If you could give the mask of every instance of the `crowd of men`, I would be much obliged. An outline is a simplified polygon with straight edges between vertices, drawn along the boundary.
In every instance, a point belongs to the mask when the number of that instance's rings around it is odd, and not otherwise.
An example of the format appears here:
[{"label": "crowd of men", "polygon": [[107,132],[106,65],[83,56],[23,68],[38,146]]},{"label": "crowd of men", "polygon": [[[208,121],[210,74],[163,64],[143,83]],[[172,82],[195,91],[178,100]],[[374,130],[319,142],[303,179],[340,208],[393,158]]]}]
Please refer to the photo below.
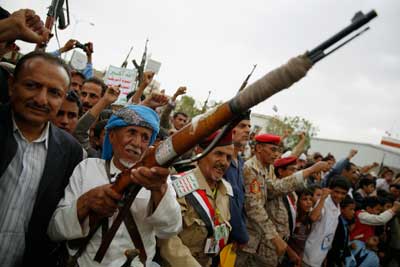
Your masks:
[{"label": "crowd of men", "polygon": [[[352,149],[346,158],[337,161],[333,155],[309,154],[305,151],[305,133],[301,134],[297,145],[291,150],[284,147],[284,137],[268,133],[252,133],[250,113],[241,114],[233,130],[213,132],[180,158],[191,158],[204,152],[210,144],[215,143],[211,151],[189,166],[162,167],[137,164],[153,145],[159,144],[189,124],[193,118],[175,109],[177,98],[186,93],[186,87],[179,87],[171,98],[161,92],[153,92],[143,97],[143,92],[153,79],[154,73],[145,71],[137,89],[128,95],[127,106],[113,106],[120,93],[119,87],[109,87],[99,78],[93,76],[92,56],[93,44],[86,47],[88,63],[84,71],[73,70],[60,58],[60,54],[75,48],[76,40],[70,40],[61,49],[48,53],[37,51],[24,55],[15,65],[0,62],[0,149],[0,265],[5,267],[28,266],[170,266],[175,267],[226,266],[400,266],[400,175],[389,168],[375,163],[368,166],[358,166],[351,162],[358,152]],[[10,14],[2,8],[0,22],[0,56],[15,48],[15,39],[40,44],[47,41],[50,34],[34,11],[25,9]],[[116,176],[127,185],[141,185],[133,202],[127,206],[129,196],[116,186]],[[110,240],[108,233],[118,219],[121,223]],[[108,240],[110,245],[101,257],[98,251]]]}]

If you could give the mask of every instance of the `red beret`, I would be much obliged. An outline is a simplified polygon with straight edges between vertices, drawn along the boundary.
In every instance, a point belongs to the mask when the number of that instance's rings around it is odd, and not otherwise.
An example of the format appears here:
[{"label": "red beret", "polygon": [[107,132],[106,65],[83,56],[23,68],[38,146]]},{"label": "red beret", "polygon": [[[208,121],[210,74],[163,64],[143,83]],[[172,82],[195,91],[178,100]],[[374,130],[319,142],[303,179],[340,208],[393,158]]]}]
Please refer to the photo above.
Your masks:
[{"label": "red beret", "polygon": [[[224,146],[232,144],[232,131],[227,132],[222,138],[216,145],[217,146]],[[212,134],[200,143],[199,142],[200,147],[205,148],[214,140],[221,131],[219,130]]]},{"label": "red beret", "polygon": [[292,164],[296,163],[297,157],[293,156],[289,156],[289,157],[282,158],[275,160],[274,165],[275,168],[285,167]]},{"label": "red beret", "polygon": [[269,134],[262,134],[255,136],[255,138],[256,142],[261,143],[266,143],[278,145],[280,144],[281,138],[280,136]]}]

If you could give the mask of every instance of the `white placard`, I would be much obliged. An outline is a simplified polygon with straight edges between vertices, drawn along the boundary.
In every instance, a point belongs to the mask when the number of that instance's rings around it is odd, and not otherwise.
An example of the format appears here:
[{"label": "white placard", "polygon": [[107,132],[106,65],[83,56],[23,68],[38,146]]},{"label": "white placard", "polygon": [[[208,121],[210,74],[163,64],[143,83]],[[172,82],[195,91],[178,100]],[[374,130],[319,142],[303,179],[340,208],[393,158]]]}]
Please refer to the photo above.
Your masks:
[{"label": "white placard", "polygon": [[115,103],[116,104],[125,104],[127,100],[126,98],[128,93],[132,91],[134,89],[135,83],[136,74],[136,70],[117,67],[110,65],[104,78],[104,82],[109,86],[118,85],[120,85],[120,93],[119,97]]},{"label": "white placard", "polygon": [[70,64],[74,69],[79,70],[84,70],[87,64],[87,58],[86,54],[80,52],[76,50],[74,50],[70,61]]},{"label": "white placard", "polygon": [[145,66],[145,71],[152,71],[156,74],[158,74],[159,71],[161,66],[161,62],[159,62],[150,58],[147,61],[146,68]]}]

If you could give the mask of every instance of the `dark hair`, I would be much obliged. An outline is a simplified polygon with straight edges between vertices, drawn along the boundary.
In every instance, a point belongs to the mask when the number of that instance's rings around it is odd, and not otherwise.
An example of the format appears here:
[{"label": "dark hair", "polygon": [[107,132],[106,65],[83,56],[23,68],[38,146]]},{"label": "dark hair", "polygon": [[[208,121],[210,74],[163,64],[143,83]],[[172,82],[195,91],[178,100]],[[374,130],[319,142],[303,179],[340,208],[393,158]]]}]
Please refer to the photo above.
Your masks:
[{"label": "dark hair", "polygon": [[82,73],[76,70],[72,70],[71,73],[71,77],[75,76],[79,76],[80,77],[84,80],[86,79],[85,75]]},{"label": "dark hair", "polygon": [[323,157],[319,152],[315,152],[312,157],[315,161],[316,158],[320,158],[323,159]]},{"label": "dark hair", "polygon": [[393,187],[398,190],[400,190],[400,184],[392,184],[388,187],[390,188]]},{"label": "dark hair", "polygon": [[379,205],[382,205],[378,198],[373,196],[374,197],[368,197],[364,198],[364,207],[366,208],[368,207],[373,208]]},{"label": "dark hair", "polygon": [[103,82],[104,81],[96,77],[92,77],[88,79],[87,79],[83,82],[83,86],[86,83],[93,83],[101,87],[102,91],[101,92],[101,96],[103,96],[107,88],[107,85]]},{"label": "dark hair", "polygon": [[349,196],[350,195],[346,195],[346,196],[342,202],[340,203],[340,207],[342,208],[346,208],[348,206],[352,204],[356,204],[355,203],[354,199]]},{"label": "dark hair", "polygon": [[389,193],[384,197],[378,197],[378,199],[381,205],[383,206],[388,203],[394,204],[393,203],[395,200],[395,196],[394,198],[393,194]]},{"label": "dark hair", "polygon": [[298,194],[298,198],[299,200],[301,196],[306,196],[308,195],[313,196],[313,192],[314,193],[311,189],[312,188],[305,188],[305,189],[298,191],[296,191],[297,196]]},{"label": "dark hair", "polygon": [[351,162],[347,162],[347,165],[346,163],[344,168],[346,171],[350,171],[353,166],[356,167],[356,165],[355,164]]},{"label": "dark hair", "polygon": [[382,189],[377,189],[376,193],[377,192],[376,196],[377,194],[377,197],[385,197],[389,194],[386,190]]},{"label": "dark hair", "polygon": [[101,133],[104,129],[106,125],[108,120],[102,120],[98,121],[95,125],[94,130],[93,128],[93,133],[94,137],[100,138]]},{"label": "dark hair", "polygon": [[328,153],[322,160],[323,161],[334,160],[335,162],[335,158],[332,154]]},{"label": "dark hair", "polygon": [[72,90],[68,90],[66,94],[66,100],[72,102],[76,103],[78,107],[79,112],[77,113],[80,114],[82,110],[82,106],[79,95],[74,91]]},{"label": "dark hair", "polygon": [[70,88],[71,78],[70,70],[67,64],[61,59],[50,54],[40,51],[34,51],[27,54],[20,58],[15,67],[13,75],[16,80],[18,76],[22,70],[24,66],[27,61],[36,58],[40,58],[50,63],[58,66],[63,68],[66,72],[68,77],[68,84],[67,88]]},{"label": "dark hair", "polygon": [[333,176],[329,185],[330,190],[331,189],[335,189],[334,188],[338,187],[347,191],[349,190],[351,186],[347,178],[341,176],[335,175],[337,176]]},{"label": "dark hair", "polygon": [[372,184],[375,186],[373,187],[376,187],[376,183],[373,179],[367,178],[362,178],[359,183],[359,188],[364,188],[362,187],[368,186]]},{"label": "dark hair", "polygon": [[316,184],[313,185],[309,188],[312,193],[314,194],[317,189],[323,190],[322,189],[322,187],[320,185]]},{"label": "dark hair", "polygon": [[382,171],[381,176],[382,178],[386,173],[390,173],[389,172],[393,174],[394,176],[394,171],[389,168],[385,169],[387,170]]},{"label": "dark hair", "polygon": [[8,18],[10,15],[10,13],[6,10],[4,8],[0,7],[0,20]]},{"label": "dark hair", "polygon": [[174,120],[178,115],[181,115],[187,118],[189,117],[187,114],[181,111],[177,111],[179,112],[175,112],[173,116]]}]

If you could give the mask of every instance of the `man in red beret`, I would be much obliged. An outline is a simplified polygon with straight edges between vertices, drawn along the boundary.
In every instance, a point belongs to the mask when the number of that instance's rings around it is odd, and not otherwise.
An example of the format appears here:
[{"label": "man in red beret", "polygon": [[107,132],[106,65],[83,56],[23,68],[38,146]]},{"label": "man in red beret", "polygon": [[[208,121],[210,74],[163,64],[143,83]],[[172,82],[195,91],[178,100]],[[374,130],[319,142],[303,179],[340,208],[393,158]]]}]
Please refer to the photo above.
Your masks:
[{"label": "man in red beret", "polygon": [[249,240],[248,245],[239,251],[236,266],[277,266],[279,262],[279,258],[286,252],[287,246],[286,241],[289,235],[289,231],[284,232],[284,236],[281,236],[274,222],[278,218],[272,218],[267,208],[269,199],[280,198],[288,193],[304,187],[306,184],[306,178],[309,174],[310,170],[305,170],[301,172],[297,172],[283,179],[276,179],[273,162],[281,156],[280,136],[267,134],[263,134],[255,137],[256,144],[255,149],[255,155],[246,162],[244,166],[245,198],[245,206],[248,219],[247,227],[249,234]]},{"label": "man in red beret", "polygon": [[[161,240],[160,244],[161,250],[161,255],[165,262],[162,266],[187,267],[211,266],[212,258],[218,254],[228,240],[231,228],[229,223],[230,217],[229,201],[233,194],[232,186],[223,178],[223,176],[231,161],[234,151],[232,143],[232,133],[230,132],[224,136],[206,156],[199,160],[195,169],[183,174],[171,177],[172,182],[178,197],[178,201],[181,207],[183,222],[183,231],[178,235],[166,240]],[[207,146],[212,142],[219,132],[215,132],[195,149],[196,154],[202,153]]]}]

